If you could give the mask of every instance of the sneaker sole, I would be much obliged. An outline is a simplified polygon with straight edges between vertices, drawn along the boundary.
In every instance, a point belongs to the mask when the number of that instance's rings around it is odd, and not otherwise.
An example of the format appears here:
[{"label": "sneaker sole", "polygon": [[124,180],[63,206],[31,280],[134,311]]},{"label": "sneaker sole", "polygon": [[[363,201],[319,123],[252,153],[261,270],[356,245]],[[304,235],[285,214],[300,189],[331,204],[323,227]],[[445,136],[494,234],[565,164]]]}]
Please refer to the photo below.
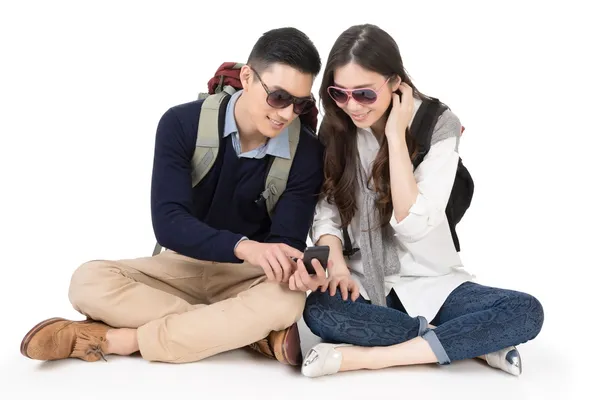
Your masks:
[{"label": "sneaker sole", "polygon": [[21,354],[26,357],[32,359],[27,354],[27,349],[30,342],[34,335],[36,334],[45,327],[56,322],[67,321],[66,319],[62,318],[50,318],[39,323],[32,328],[25,336],[21,343],[20,348]]}]

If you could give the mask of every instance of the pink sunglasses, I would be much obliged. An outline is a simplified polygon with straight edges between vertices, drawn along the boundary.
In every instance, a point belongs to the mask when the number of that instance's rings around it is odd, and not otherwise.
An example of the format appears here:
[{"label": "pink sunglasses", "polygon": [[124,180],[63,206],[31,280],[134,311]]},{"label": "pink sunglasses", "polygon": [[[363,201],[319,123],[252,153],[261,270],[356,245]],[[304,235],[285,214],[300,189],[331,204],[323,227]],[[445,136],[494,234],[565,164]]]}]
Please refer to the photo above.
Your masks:
[{"label": "pink sunglasses", "polygon": [[351,97],[357,102],[363,104],[370,104],[374,103],[377,99],[378,94],[382,89],[388,82],[390,78],[388,78],[381,86],[378,90],[374,90],[370,88],[365,88],[347,89],[339,87],[333,86],[329,86],[327,90],[329,95],[334,101],[343,105],[347,103]]}]

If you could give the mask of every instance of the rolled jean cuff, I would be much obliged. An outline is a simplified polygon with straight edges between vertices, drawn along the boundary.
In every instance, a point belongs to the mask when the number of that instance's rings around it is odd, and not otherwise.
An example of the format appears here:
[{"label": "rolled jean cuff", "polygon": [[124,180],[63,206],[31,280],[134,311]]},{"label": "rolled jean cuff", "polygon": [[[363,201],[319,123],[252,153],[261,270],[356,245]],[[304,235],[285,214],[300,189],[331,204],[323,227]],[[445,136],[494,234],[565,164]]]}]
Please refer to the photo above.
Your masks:
[{"label": "rolled jean cuff", "polygon": [[418,336],[422,336],[428,329],[428,322],[426,318],[422,316],[418,316],[417,318],[419,322],[419,325]]},{"label": "rolled jean cuff", "polygon": [[430,346],[437,359],[439,364],[443,365],[450,364],[450,360],[445,350],[436,334],[434,330],[428,329],[422,336],[424,340],[426,340]]}]

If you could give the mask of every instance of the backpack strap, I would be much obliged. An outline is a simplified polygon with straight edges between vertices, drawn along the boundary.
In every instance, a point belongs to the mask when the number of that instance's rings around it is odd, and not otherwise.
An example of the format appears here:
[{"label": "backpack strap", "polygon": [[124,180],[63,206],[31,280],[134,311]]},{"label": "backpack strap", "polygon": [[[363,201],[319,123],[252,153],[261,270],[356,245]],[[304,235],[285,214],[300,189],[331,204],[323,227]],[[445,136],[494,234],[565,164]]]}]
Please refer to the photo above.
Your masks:
[{"label": "backpack strap", "polygon": [[157,242],[156,242],[152,255],[153,256],[157,255],[158,254],[162,251],[163,247]]},{"label": "backpack strap", "polygon": [[353,248],[351,244],[351,240],[349,235],[348,228],[344,226],[343,230],[344,246],[343,251],[343,255],[349,258],[359,251],[361,249],[357,248]]},{"label": "backpack strap", "polygon": [[265,189],[262,193],[258,201],[266,201],[266,206],[270,217],[272,217],[273,212],[278,201],[285,189],[298,144],[302,127],[298,117],[288,126],[288,134],[290,150],[290,158],[273,157],[265,182]]},{"label": "backpack strap", "polygon": [[214,163],[218,154],[220,141],[219,126],[219,113],[223,100],[235,93],[236,90],[230,86],[225,86],[221,92],[206,97],[202,105],[199,118],[196,146],[192,160],[192,187],[195,187],[205,176],[209,171]]},{"label": "backpack strap", "polygon": [[[456,226],[470,205],[471,199],[473,195],[473,181],[468,171],[464,166],[460,157],[453,187],[447,203],[445,211],[451,235],[456,251],[460,252],[460,244],[456,230]],[[437,122],[442,113],[449,108],[435,97],[430,99],[424,99],[422,104],[416,114],[411,127],[411,133],[417,142],[418,146],[418,154],[413,161],[415,170],[423,160],[430,149],[434,129]]]},{"label": "backpack strap", "polygon": [[414,169],[416,169],[423,160],[430,149],[433,131],[440,115],[448,108],[435,98],[427,99],[422,99],[422,103],[416,113],[410,128],[410,133],[416,141],[418,146],[418,153],[413,162]]}]

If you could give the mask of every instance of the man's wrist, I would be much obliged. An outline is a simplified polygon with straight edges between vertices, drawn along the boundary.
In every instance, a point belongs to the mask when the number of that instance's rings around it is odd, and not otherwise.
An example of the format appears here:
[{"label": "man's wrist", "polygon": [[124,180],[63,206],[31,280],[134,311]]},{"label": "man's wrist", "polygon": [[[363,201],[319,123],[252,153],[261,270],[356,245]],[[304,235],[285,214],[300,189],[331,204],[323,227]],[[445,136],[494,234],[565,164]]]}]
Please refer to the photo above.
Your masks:
[{"label": "man's wrist", "polygon": [[238,241],[234,247],[234,255],[239,259],[244,261],[245,255],[244,257],[243,250],[242,252],[244,246],[242,245],[241,249],[239,245],[250,240],[248,238],[244,236]]}]

